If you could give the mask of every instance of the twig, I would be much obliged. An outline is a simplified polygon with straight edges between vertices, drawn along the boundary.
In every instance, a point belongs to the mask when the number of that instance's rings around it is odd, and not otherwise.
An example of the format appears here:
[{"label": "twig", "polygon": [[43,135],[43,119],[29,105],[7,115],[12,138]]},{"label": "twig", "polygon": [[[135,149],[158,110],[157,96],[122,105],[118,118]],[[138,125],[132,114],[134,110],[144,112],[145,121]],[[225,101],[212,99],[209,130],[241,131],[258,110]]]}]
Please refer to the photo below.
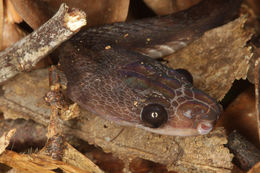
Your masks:
[{"label": "twig", "polygon": [[228,143],[227,145],[231,152],[235,155],[235,159],[234,161],[244,170],[248,170],[256,164],[260,159],[260,150],[242,136],[236,131],[234,131],[228,135]]},{"label": "twig", "polygon": [[0,84],[21,72],[31,70],[33,66],[34,66],[44,57],[51,52],[63,42],[70,38],[74,34],[79,31],[82,26],[86,25],[86,16],[84,12],[76,9],[69,10],[67,5],[62,4],[58,12],[48,21],[38,29],[15,44],[11,47],[0,53]]},{"label": "twig", "polygon": [[255,89],[255,102],[256,118],[258,130],[257,134],[258,132],[259,144],[260,142],[260,92],[259,94],[260,90],[260,77],[259,79],[260,75],[260,58],[258,58],[255,63],[254,73]]},{"label": "twig", "polygon": [[64,147],[65,138],[62,135],[62,129],[61,125],[62,121],[60,118],[61,114],[61,109],[63,109],[64,105],[64,101],[63,96],[61,92],[61,88],[59,75],[57,74],[56,69],[53,65],[49,70],[49,82],[50,92],[48,92],[46,97],[46,101],[50,103],[51,108],[50,121],[48,128],[48,135],[47,133],[48,140],[45,146],[46,148],[47,154],[52,156],[53,159],[57,160],[61,160],[62,158]]}]

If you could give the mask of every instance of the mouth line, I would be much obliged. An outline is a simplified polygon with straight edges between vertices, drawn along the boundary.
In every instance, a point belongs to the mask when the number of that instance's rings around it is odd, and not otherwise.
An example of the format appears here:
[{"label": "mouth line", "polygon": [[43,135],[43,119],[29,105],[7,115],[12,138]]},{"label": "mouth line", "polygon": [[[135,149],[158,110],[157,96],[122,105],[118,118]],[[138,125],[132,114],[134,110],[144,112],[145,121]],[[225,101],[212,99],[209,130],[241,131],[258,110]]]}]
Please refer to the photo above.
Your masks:
[{"label": "mouth line", "polygon": [[213,128],[213,122],[204,121],[204,122],[199,123],[199,126],[198,124],[197,129],[198,133],[203,135],[204,134],[208,134]]}]

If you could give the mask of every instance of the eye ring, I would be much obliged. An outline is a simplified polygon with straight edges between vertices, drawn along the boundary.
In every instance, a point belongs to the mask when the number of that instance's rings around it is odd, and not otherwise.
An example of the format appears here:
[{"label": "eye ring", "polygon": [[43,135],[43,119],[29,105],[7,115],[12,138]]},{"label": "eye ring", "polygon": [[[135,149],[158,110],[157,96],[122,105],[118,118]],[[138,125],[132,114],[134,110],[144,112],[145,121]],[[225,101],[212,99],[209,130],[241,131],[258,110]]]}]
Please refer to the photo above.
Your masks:
[{"label": "eye ring", "polygon": [[149,127],[153,128],[157,128],[161,126],[166,123],[168,119],[168,115],[167,112],[163,106],[159,104],[153,103],[154,104],[149,104],[144,107],[141,113],[141,120]]}]

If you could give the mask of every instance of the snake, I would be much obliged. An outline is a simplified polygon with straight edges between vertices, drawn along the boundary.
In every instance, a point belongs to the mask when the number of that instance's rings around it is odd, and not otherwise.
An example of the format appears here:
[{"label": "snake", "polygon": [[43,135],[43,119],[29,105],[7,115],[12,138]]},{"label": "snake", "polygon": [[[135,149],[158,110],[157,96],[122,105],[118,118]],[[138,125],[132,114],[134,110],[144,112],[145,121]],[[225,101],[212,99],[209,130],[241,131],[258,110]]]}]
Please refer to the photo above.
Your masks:
[{"label": "snake", "polygon": [[173,69],[158,61],[157,58],[171,54],[181,49],[201,37],[206,31],[229,22],[237,17],[241,0],[205,0],[186,10],[164,16],[160,16],[125,22],[121,22],[96,26],[86,27],[62,45],[59,51],[59,66],[64,73],[67,79],[67,94],[70,99],[78,104],[81,108],[86,109],[103,118],[123,126],[131,126],[143,129],[157,134],[177,136],[190,136],[207,134],[212,130],[222,111],[221,105],[213,98],[206,93],[194,87],[187,71],[183,70]]}]

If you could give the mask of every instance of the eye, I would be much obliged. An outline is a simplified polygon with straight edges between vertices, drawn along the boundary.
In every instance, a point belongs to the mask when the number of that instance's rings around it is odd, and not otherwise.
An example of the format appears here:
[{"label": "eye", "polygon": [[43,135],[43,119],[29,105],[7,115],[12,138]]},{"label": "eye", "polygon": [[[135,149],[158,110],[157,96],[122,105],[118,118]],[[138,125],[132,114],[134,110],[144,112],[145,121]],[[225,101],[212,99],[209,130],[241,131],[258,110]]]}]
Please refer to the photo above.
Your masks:
[{"label": "eye", "polygon": [[141,114],[141,118],[143,122],[149,125],[149,127],[153,128],[157,128],[159,127],[163,124],[167,122],[168,118],[167,112],[163,106],[159,104],[150,104],[146,106],[145,106],[142,111]]}]

